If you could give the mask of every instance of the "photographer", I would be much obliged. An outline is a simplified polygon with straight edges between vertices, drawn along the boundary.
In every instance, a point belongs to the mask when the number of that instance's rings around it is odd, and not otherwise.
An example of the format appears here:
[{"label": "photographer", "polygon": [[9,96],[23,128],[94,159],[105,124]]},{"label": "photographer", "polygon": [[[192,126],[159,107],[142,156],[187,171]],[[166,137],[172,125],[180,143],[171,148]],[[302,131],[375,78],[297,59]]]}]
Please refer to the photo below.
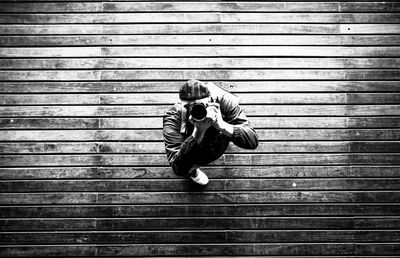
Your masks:
[{"label": "photographer", "polygon": [[165,113],[163,121],[163,136],[169,163],[172,167],[175,174],[179,176],[188,176],[195,182],[205,186],[208,182],[208,176],[198,168],[204,166],[221,157],[227,148],[230,141],[240,147],[247,149],[255,149],[258,145],[258,138],[256,133],[249,123],[245,114],[239,105],[238,100],[235,96],[211,83],[206,84],[197,80],[190,80],[180,87],[179,95],[181,102],[177,103]]}]

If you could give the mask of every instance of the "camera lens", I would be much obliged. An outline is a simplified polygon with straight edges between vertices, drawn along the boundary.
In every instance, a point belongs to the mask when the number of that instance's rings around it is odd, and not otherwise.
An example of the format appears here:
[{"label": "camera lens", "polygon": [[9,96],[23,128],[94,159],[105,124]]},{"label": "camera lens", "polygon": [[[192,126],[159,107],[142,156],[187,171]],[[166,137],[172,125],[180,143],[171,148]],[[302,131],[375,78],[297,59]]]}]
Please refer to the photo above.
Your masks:
[{"label": "camera lens", "polygon": [[192,115],[193,119],[199,121],[203,120],[206,116],[207,115],[207,111],[206,106],[202,103],[196,103],[192,105],[190,114]]}]

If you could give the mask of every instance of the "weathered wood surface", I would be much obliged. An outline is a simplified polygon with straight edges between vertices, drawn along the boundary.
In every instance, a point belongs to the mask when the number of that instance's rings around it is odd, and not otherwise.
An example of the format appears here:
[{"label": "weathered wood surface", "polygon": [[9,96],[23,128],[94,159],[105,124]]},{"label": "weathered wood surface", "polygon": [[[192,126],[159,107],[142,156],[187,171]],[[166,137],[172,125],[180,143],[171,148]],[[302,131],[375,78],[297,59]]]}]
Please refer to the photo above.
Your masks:
[{"label": "weathered wood surface", "polygon": [[[76,118],[72,117],[64,118],[0,118],[0,127],[2,130],[19,129],[162,129],[162,117],[142,117],[119,118],[115,117],[109,118]],[[285,117],[260,117],[250,116],[252,126],[257,129],[268,128],[280,128],[284,129],[291,128],[323,128],[328,129],[337,128],[361,129],[376,128],[400,128],[400,120],[395,116],[369,117],[332,117],[328,120],[324,117],[292,117],[288,119]]]},{"label": "weathered wood surface", "polygon": [[255,34],[250,37],[247,35],[217,35],[214,34],[210,35],[106,35],[54,35],[50,36],[42,35],[38,36],[32,35],[28,35],[20,36],[0,35],[0,45],[11,47],[24,46],[87,46],[96,46],[100,45],[104,46],[113,45],[121,46],[142,45],[152,45],[156,46],[165,45],[173,45],[177,46],[188,45],[209,45],[213,46],[234,45],[258,46],[275,45],[296,45],[321,46],[325,45],[330,46],[367,46],[371,45],[382,46],[394,46],[400,44],[400,38],[396,35],[387,35],[383,34],[378,37],[369,35],[358,34],[356,35],[344,35],[340,34],[336,35],[265,35]]},{"label": "weathered wood surface", "polygon": [[396,23],[400,22],[400,15],[397,13],[309,13],[233,13],[208,12],[200,13],[201,12],[192,13],[137,13],[133,14],[129,13],[92,13],[83,15],[79,14],[60,14],[56,13],[48,14],[0,14],[0,22],[4,24],[63,24],[86,23],[91,24],[102,23],[261,23],[334,23],[376,23],[380,24],[385,23]]},{"label": "weathered wood surface", "polygon": [[12,3],[0,6],[0,12],[10,13],[11,12],[23,12],[27,13],[46,12],[66,13],[71,12],[191,12],[199,12],[203,11],[208,12],[233,12],[237,11],[242,12],[338,12],[396,12],[400,10],[400,5],[395,2],[338,2],[250,2],[169,2],[165,3],[161,2],[141,2],[137,1],[132,3],[126,2],[92,2],[78,3],[74,2],[54,3]]},{"label": "weathered wood surface", "polygon": [[[362,166],[358,165],[326,166],[309,166],[299,165],[297,166],[260,166],[254,167],[232,166],[215,166],[203,168],[204,172],[208,173],[210,178],[310,178],[392,178],[400,178],[399,165],[380,165],[370,166],[366,165]],[[179,178],[172,173],[171,168],[167,166],[137,167],[120,167],[116,166],[110,167],[26,167],[0,168],[0,179],[4,180],[43,179],[58,179],[62,178],[67,179],[136,179],[154,179]]]},{"label": "weathered wood surface", "polygon": [[261,31],[265,34],[312,34],[316,35],[325,34],[398,34],[400,30],[397,24],[299,24],[280,24],[275,24],[216,24],[207,24],[203,25],[193,24],[181,24],[177,25],[173,24],[166,25],[162,24],[140,25],[74,25],[4,25],[0,25],[0,33],[4,35],[28,35],[71,34],[77,35],[86,34],[101,34],[105,35],[122,34],[251,34],[257,34]]},{"label": "weathered wood surface", "polygon": [[161,68],[165,69],[173,67],[178,68],[222,68],[226,69],[231,68],[290,68],[359,68],[367,68],[394,69],[400,67],[400,58],[286,58],[284,59],[278,58],[180,58],[92,58],[88,59],[80,58],[70,58],[66,59],[0,59],[0,69],[91,69],[130,69]]},{"label": "weathered wood surface", "polygon": [[[268,256],[307,257],[396,257],[400,252],[400,83],[400,4],[396,1],[207,1],[122,1],[0,0],[0,257],[62,256],[67,257],[128,256],[151,257],[264,257]],[[239,97],[243,108],[259,135],[260,143],[256,150],[246,150],[230,145],[225,155],[203,170],[212,179],[207,187],[200,187],[188,180],[176,176],[166,161],[162,139],[162,115],[176,100],[180,85],[189,78],[211,81]]]},{"label": "weathered wood surface", "polygon": [[[105,105],[87,106],[83,105],[65,106],[52,105],[50,106],[0,106],[0,117],[57,117],[61,116],[76,117],[126,117],[149,116],[162,116],[172,105],[146,105],[142,106],[134,105]],[[400,105],[254,105],[243,105],[243,110],[253,116],[398,116],[400,113]]]},{"label": "weathered wood surface", "polygon": [[[0,82],[0,92],[5,93],[44,93],[48,92],[53,93],[97,93],[99,92],[104,93],[158,93],[159,97],[166,93],[174,93],[178,92],[182,81],[167,82],[163,81],[131,81],[127,82],[119,81],[113,81],[101,82],[97,81],[91,82],[36,82]],[[398,81],[325,81],[310,81],[305,80],[300,83],[296,81],[247,81],[220,81],[214,82],[219,86],[231,92],[236,93],[242,92],[246,93],[263,92],[267,92],[271,93],[278,92],[359,92],[398,92],[400,88]]]},{"label": "weathered wood surface", "polygon": [[264,204],[217,204],[213,205],[205,204],[189,204],[147,205],[133,205],[129,204],[121,205],[58,205],[18,206],[4,206],[0,214],[1,218],[62,218],[124,218],[128,217],[132,218],[147,217],[149,216],[158,218],[185,217],[196,217],[198,220],[205,217],[211,218],[215,216],[223,218],[248,217],[246,218],[261,217],[278,217],[283,218],[297,216],[317,216],[321,218],[339,216],[352,218],[352,216],[380,216],[382,219],[385,216],[396,216],[400,210],[400,205],[392,204],[334,203],[328,204],[324,203],[312,204],[282,204],[272,203]]},{"label": "weathered wood surface", "polygon": [[[162,130],[144,130],[139,129],[135,130],[28,130],[4,130],[0,136],[0,140],[5,142],[22,141],[52,141],[56,143],[60,141],[137,141],[162,141]],[[259,129],[257,130],[260,141],[297,141],[301,140],[328,141],[338,141],[351,140],[355,141],[362,140],[366,141],[383,140],[400,140],[400,129]],[[355,146],[359,143],[351,142]]]},{"label": "weathered wood surface", "polygon": [[[156,230],[162,226],[171,231],[189,230],[199,228],[206,230],[225,230],[229,232],[233,230],[247,229],[249,233],[258,229],[258,234],[262,235],[263,231],[276,230],[285,230],[292,228],[295,230],[313,230],[318,229],[325,230],[329,229],[333,230],[360,229],[364,230],[373,229],[389,229],[399,224],[399,219],[377,218],[370,219],[362,218],[353,218],[349,217],[335,218],[324,217],[318,218],[296,217],[277,218],[275,217],[254,217],[250,218],[220,217],[216,216],[212,218],[207,217],[197,218],[150,218],[146,219],[142,218],[115,218],[111,219],[105,218],[101,219],[97,218],[89,219],[69,219],[63,218],[70,223],[63,224],[63,219],[17,219],[9,220],[1,219],[0,224],[4,225],[5,231],[25,231],[28,229],[31,231],[46,231],[54,228],[58,228],[62,231],[86,231],[90,230],[107,231],[123,231]],[[397,232],[392,230],[395,240],[399,237]],[[286,242],[304,242],[297,239],[292,240]],[[223,237],[219,242],[226,242]]]},{"label": "weathered wood surface", "polygon": [[[12,57],[16,58],[33,57],[99,57],[103,56],[110,57],[152,57],[156,56],[161,57],[250,57],[256,56],[261,57],[354,57],[400,57],[400,47],[396,46],[284,46],[204,46],[143,46],[131,47],[127,46],[89,47],[82,47],[11,47],[0,48],[0,57]],[[205,78],[205,80],[213,80],[210,78]]]},{"label": "weathered wood surface", "polygon": [[150,192],[152,193],[140,192],[96,193],[91,192],[87,193],[81,192],[55,193],[0,193],[0,201],[2,205],[40,205],[44,204],[48,205],[53,204],[72,204],[76,205],[85,204],[163,204],[224,204],[228,203],[235,204],[245,204],[284,203],[344,203],[396,203],[400,197],[400,191],[249,191],[227,192],[210,192],[194,189],[188,192]]},{"label": "weathered wood surface", "polygon": [[[41,153],[45,154],[64,153],[165,153],[165,145],[161,142],[127,142],[123,143],[119,142],[60,142],[20,143],[11,143],[5,142],[0,145],[0,153]],[[308,141],[304,142],[285,142],[260,142],[256,151],[243,149],[233,145],[230,145],[227,150],[227,153],[252,153],[256,152],[279,153],[297,153],[322,152],[326,153],[335,152],[370,152],[374,153],[381,152],[397,152],[400,148],[400,141],[368,141],[370,142],[330,141],[312,142]]]}]

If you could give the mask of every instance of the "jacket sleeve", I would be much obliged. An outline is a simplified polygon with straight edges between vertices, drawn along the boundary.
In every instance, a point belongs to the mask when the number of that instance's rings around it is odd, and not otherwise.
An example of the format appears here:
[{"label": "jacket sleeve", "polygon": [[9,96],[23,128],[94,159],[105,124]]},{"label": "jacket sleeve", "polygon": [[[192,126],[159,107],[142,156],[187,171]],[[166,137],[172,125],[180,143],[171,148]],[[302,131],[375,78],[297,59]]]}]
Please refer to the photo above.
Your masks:
[{"label": "jacket sleeve", "polygon": [[179,176],[185,176],[190,170],[194,164],[194,157],[199,154],[200,146],[195,140],[192,135],[184,139],[180,132],[181,120],[180,114],[177,110],[176,105],[174,107],[167,111],[164,116],[163,121],[163,135],[167,156],[168,161],[172,168],[175,174]]},{"label": "jacket sleeve", "polygon": [[256,149],[258,146],[258,136],[256,132],[251,125],[246,116],[244,112],[240,106],[237,98],[230,98],[225,96],[224,100],[222,101],[223,105],[221,109],[222,114],[225,116],[224,120],[228,123],[232,125],[234,129],[233,133],[232,142],[236,145],[242,148],[247,149]]}]

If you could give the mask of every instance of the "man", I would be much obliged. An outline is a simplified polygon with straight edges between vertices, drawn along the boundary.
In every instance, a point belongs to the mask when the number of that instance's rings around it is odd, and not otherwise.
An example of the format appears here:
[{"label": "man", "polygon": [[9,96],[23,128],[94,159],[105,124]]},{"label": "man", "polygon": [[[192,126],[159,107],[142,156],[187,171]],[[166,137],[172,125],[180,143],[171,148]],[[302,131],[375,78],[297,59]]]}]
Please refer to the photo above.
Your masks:
[{"label": "man", "polygon": [[[176,175],[181,176],[188,176],[195,182],[201,185],[206,185],[209,181],[207,175],[198,168],[204,166],[221,157],[227,148],[230,141],[240,147],[247,149],[256,149],[258,145],[258,137],[255,131],[250,124],[245,114],[239,105],[237,97],[211,83],[206,84],[197,80],[189,80],[180,87],[179,95],[181,102],[177,103],[165,113],[163,121],[163,135],[168,161]],[[203,103],[206,108],[205,117],[201,119],[196,119],[192,116],[195,103]]]}]

